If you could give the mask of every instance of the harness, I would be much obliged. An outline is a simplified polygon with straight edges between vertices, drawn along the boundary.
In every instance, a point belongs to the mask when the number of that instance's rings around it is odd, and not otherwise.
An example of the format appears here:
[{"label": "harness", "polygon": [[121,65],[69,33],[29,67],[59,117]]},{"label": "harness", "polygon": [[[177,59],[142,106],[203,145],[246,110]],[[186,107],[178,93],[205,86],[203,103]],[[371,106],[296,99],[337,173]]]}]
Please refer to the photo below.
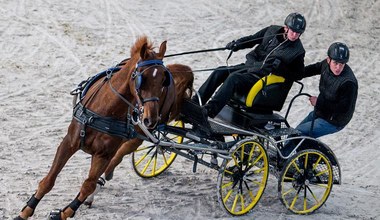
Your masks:
[{"label": "harness", "polygon": [[82,103],[78,103],[75,107],[73,112],[73,116],[82,126],[80,133],[80,137],[84,139],[86,132],[86,128],[87,126],[96,130],[113,136],[117,136],[123,138],[128,139],[136,137],[136,133],[133,126],[130,122],[130,117],[125,121],[116,120],[111,117],[107,117],[101,116],[94,112],[84,107]]},{"label": "harness", "polygon": [[[84,146],[86,134],[86,128],[89,127],[106,134],[119,137],[125,139],[129,139],[137,137],[144,138],[136,132],[132,123],[131,122],[131,116],[129,113],[125,121],[119,120],[109,117],[102,116],[92,111],[85,107],[86,103],[83,104],[82,101],[90,87],[96,82],[104,77],[103,81],[98,88],[87,101],[88,102],[93,98],[103,85],[107,82],[114,93],[129,106],[128,113],[131,107],[133,110],[133,114],[137,115],[142,113],[143,109],[138,110],[138,104],[134,105],[130,102],[111,85],[110,78],[122,68],[118,67],[112,67],[89,78],[81,82],[70,94],[74,96],[73,102],[74,106],[73,111],[73,118],[77,120],[81,125],[80,135],[81,141],[81,148]],[[138,102],[142,105],[147,102],[152,101],[159,101],[159,97],[151,97],[143,99],[139,94],[139,90],[143,82],[142,75],[144,71],[154,66],[161,66],[165,69],[166,79],[170,83],[164,82],[163,86],[167,87],[173,84],[173,80],[171,74],[161,60],[150,60],[148,61],[143,61],[138,63],[131,77],[135,82],[136,88],[136,92],[138,96]],[[137,69],[144,66],[150,66],[141,72]],[[79,103],[77,100],[78,94],[80,98]]]}]

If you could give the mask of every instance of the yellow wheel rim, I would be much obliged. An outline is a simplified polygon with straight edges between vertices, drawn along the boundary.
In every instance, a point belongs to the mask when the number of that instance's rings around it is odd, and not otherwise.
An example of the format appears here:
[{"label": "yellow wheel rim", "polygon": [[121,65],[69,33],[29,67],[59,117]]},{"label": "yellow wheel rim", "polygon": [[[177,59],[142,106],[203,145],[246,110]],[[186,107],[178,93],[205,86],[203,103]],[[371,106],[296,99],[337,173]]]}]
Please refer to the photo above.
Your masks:
[{"label": "yellow wheel rim", "polygon": [[297,214],[310,214],[322,206],[327,199],[331,191],[333,184],[333,173],[330,161],[321,151],[308,149],[300,152],[293,156],[288,162],[282,172],[279,184],[279,195],[280,199],[287,209]]},{"label": "yellow wheel rim", "polygon": [[[151,143],[144,141],[140,147],[136,151],[132,153],[132,164],[135,171],[140,177],[148,178],[158,176],[163,172],[172,164],[175,159],[177,155],[176,153],[169,151],[165,148],[160,146],[156,146]],[[182,143],[184,137],[167,134],[165,138],[169,139],[178,143]],[[183,121],[174,121],[169,125],[180,127],[184,127]]]},{"label": "yellow wheel rim", "polygon": [[224,169],[220,174],[218,179],[219,199],[224,208],[231,214],[236,216],[243,215],[253,209],[260,199],[265,189],[269,172],[267,155],[265,150],[260,143],[250,140],[238,143],[236,149],[232,149],[232,160],[225,160],[223,165]]}]

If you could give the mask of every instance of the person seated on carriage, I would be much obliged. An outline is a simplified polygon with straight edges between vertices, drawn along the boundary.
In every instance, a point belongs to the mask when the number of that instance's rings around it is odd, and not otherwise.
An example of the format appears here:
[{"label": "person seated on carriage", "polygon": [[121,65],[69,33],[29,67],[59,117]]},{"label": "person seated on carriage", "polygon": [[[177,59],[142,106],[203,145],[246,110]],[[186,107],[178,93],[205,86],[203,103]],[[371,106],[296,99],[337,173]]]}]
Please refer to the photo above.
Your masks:
[{"label": "person seated on carriage", "polygon": [[[287,80],[295,81],[302,78],[304,63],[305,50],[300,39],[301,34],[305,31],[306,23],[304,16],[298,13],[291,13],[286,18],[284,22],[284,26],[272,25],[266,27],[254,34],[230,42],[226,45],[226,49],[232,50],[234,52],[243,49],[256,47],[246,55],[246,59],[245,63],[233,66],[222,66],[213,71],[208,78],[199,89],[199,98],[196,94],[192,99],[193,102],[198,103],[200,98],[201,103],[207,103],[203,106],[202,113],[212,118],[216,116],[228,102],[236,91],[241,94],[248,93],[251,87],[262,77],[271,74],[282,76]],[[219,88],[211,100],[209,100],[219,86]]]},{"label": "person seated on carriage", "polygon": [[348,124],[352,117],[354,112],[358,93],[358,82],[351,68],[346,64],[349,59],[349,50],[346,44],[338,42],[331,44],[327,52],[327,58],[319,62],[306,66],[304,73],[304,77],[308,77],[316,75],[320,75],[319,90],[320,92],[318,97],[312,96],[308,99],[314,108],[296,128],[298,130],[303,134],[316,138],[337,132],[343,129]]}]

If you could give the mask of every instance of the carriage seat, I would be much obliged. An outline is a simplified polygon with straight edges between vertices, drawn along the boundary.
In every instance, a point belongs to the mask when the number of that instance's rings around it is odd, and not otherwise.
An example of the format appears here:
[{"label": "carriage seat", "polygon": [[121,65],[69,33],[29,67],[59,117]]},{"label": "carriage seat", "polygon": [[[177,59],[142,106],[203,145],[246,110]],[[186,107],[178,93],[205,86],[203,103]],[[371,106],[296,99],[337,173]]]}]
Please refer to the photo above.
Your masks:
[{"label": "carriage seat", "polygon": [[275,111],[280,111],[284,104],[291,87],[293,83],[286,81],[284,77],[271,74],[263,77],[255,83],[247,94],[234,93],[230,103],[234,106],[238,105],[237,106],[247,112],[262,114],[271,114]]}]

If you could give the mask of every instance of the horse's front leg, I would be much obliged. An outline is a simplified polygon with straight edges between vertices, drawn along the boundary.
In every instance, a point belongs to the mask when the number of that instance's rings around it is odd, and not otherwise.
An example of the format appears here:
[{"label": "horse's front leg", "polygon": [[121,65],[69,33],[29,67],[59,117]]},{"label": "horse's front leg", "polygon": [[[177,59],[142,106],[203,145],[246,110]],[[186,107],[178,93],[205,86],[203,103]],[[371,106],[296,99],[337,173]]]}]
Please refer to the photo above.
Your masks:
[{"label": "horse's front leg", "polygon": [[53,187],[55,183],[57,177],[68,160],[80,147],[74,147],[76,144],[72,145],[72,141],[69,134],[67,134],[59,146],[58,146],[52,166],[49,172],[40,182],[37,189],[36,193],[32,195],[26,205],[15,219],[21,220],[22,219],[27,219],[34,214],[34,210],[35,210],[38,204],[45,194],[47,194]]},{"label": "horse's front leg", "polygon": [[[73,217],[75,213],[75,212],[79,207],[86,199],[86,198],[94,192],[96,188],[97,182],[98,179],[105,170],[108,165],[110,161],[110,158],[101,156],[99,155],[95,155],[92,157],[91,166],[88,177],[84,182],[80,190],[80,192],[76,199],[69,205],[68,208],[63,211],[63,215],[66,217]],[[77,206],[75,200],[78,200],[78,204]],[[70,205],[72,204],[75,206],[71,207]]]},{"label": "horse's front leg", "polygon": [[86,199],[95,190],[97,181],[100,176],[106,168],[110,160],[109,158],[106,158],[99,155],[92,156],[91,166],[88,178],[84,182],[81,187],[80,191],[76,198],[67,206],[61,211],[53,210],[50,214],[50,219],[60,219],[65,220],[65,219],[73,217],[80,206]]}]

